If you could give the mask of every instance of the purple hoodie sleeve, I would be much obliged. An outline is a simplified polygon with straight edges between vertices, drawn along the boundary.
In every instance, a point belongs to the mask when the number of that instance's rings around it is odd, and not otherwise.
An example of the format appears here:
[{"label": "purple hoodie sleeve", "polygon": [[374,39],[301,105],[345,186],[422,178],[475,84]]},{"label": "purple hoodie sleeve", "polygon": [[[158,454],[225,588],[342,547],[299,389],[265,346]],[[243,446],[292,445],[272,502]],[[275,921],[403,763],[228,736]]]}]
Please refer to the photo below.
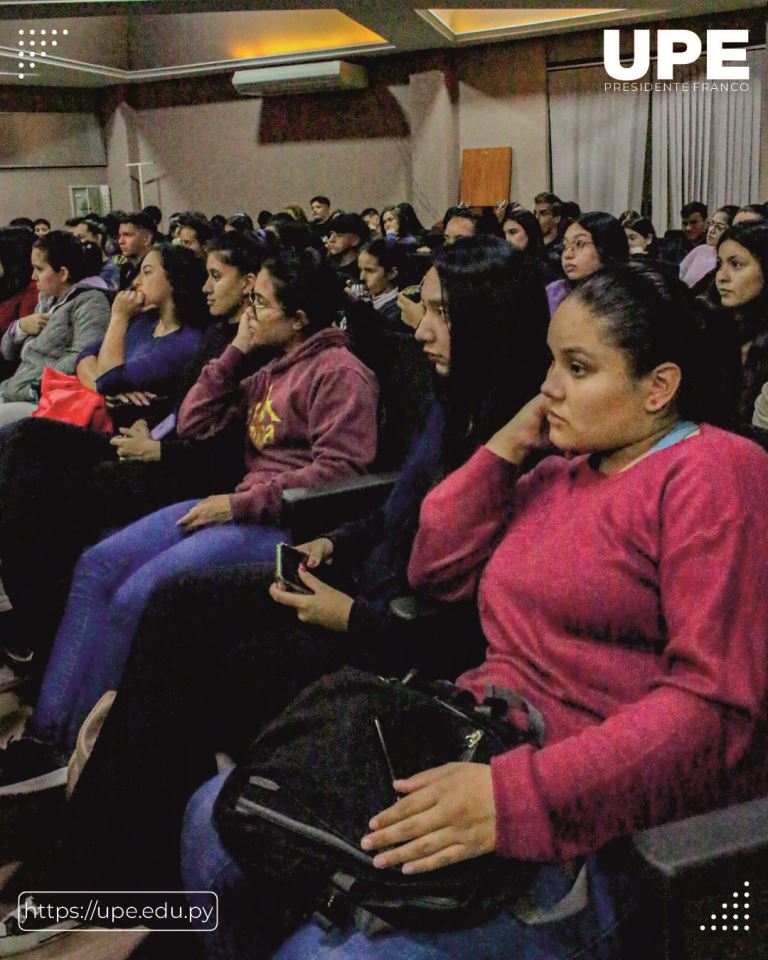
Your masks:
[{"label": "purple hoodie sleeve", "polygon": [[179,437],[186,439],[201,439],[213,436],[221,430],[237,415],[245,409],[246,398],[240,388],[242,367],[245,356],[238,348],[230,344],[219,358],[209,361],[203,369],[196,383],[186,395],[180,409],[177,430]]},{"label": "purple hoodie sleeve", "polygon": [[265,483],[260,483],[247,490],[230,494],[230,500],[234,520],[241,522],[274,522],[280,519],[282,490],[298,487],[313,487],[362,473],[376,454],[378,386],[374,376],[365,368],[341,365],[322,372],[314,385],[308,427],[313,462],[300,468],[279,473]]}]

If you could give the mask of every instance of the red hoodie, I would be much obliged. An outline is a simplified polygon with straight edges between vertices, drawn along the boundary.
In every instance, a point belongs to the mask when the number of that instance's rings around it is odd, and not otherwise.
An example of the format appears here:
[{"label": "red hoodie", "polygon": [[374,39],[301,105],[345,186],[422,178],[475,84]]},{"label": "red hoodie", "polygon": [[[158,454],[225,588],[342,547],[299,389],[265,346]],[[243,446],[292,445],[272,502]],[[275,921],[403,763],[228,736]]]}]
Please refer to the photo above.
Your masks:
[{"label": "red hoodie", "polygon": [[349,351],[346,333],[331,327],[311,336],[296,349],[273,360],[245,380],[240,379],[245,354],[231,344],[219,358],[208,363],[194,387],[187,393],[179,414],[178,433],[183,438],[199,439],[209,437],[223,429],[234,417],[245,416],[247,423],[245,446],[246,475],[229,498],[235,522],[279,522],[283,490],[296,487],[312,487],[364,472],[376,453],[378,386],[374,374]]}]

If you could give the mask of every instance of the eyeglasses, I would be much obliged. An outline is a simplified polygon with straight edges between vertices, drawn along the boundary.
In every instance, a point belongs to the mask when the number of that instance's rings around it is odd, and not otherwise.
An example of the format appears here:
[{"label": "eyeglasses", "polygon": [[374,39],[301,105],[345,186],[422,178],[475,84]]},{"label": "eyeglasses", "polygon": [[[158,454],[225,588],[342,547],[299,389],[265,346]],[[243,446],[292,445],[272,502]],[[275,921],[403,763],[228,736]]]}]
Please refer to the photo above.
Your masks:
[{"label": "eyeglasses", "polygon": [[724,224],[711,219],[706,220],[707,228],[712,230],[715,233],[720,233],[727,229],[728,224]]},{"label": "eyeglasses", "polygon": [[570,250],[579,251],[590,245],[594,245],[593,241],[590,240],[585,237],[579,237],[569,242],[564,242],[562,250],[563,254]]},{"label": "eyeglasses", "polygon": [[257,294],[253,289],[248,292],[248,300],[251,307],[256,311],[261,311],[269,309],[275,309],[280,310],[280,306],[275,306],[266,302],[261,295]]}]

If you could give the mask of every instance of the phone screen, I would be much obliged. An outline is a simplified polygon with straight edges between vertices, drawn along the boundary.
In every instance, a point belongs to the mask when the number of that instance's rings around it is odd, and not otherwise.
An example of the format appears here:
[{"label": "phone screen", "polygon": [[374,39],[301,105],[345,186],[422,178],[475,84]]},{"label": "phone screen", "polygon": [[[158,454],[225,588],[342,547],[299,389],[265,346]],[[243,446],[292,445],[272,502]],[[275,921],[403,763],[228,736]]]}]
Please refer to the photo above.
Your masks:
[{"label": "phone screen", "polygon": [[284,543],[278,543],[276,557],[276,578],[294,591],[304,593],[312,593],[301,581],[298,572],[299,565],[307,560],[307,555]]}]

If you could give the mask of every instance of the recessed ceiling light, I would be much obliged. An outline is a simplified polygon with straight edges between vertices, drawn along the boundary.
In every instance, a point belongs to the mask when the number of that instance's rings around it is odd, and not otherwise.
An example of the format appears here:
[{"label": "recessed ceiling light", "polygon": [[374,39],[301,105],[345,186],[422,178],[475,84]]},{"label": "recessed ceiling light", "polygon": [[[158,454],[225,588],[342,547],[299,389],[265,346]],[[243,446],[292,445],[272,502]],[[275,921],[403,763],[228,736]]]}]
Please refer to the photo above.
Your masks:
[{"label": "recessed ceiling light", "polygon": [[554,26],[572,21],[603,17],[607,15],[624,12],[624,8],[540,8],[531,7],[502,9],[431,8],[425,11],[415,11],[442,32],[447,30],[446,35],[460,39],[470,39],[477,35],[510,35],[537,26]]}]

